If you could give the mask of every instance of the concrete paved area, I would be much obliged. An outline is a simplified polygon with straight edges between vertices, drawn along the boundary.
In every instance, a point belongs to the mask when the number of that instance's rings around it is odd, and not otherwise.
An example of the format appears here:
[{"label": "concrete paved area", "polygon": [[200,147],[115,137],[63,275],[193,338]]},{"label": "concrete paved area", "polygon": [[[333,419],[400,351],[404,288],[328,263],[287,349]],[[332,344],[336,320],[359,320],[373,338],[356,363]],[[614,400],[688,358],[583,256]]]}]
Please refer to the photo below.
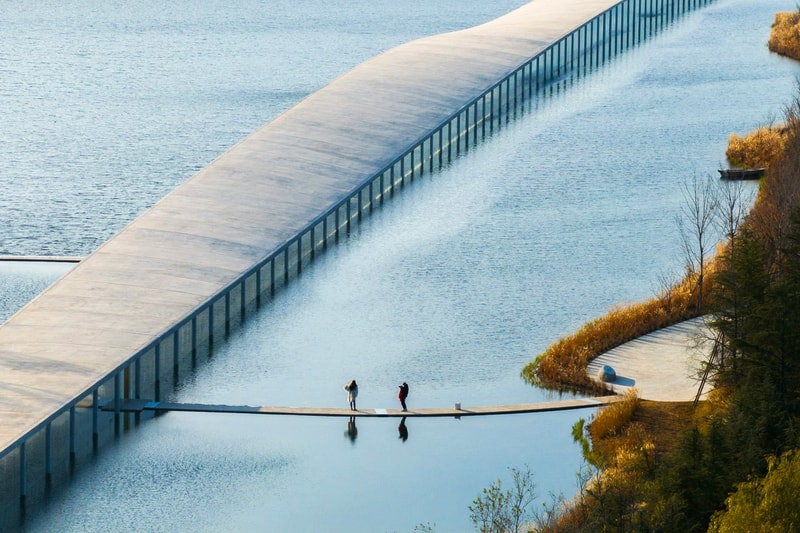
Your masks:
[{"label": "concrete paved area", "polygon": [[[710,353],[713,345],[709,328],[705,325],[702,317],[683,322],[673,326],[659,330],[624,344],[605,353],[593,360],[587,367],[587,373],[595,380],[602,365],[610,365],[616,372],[617,378],[613,385],[614,391],[621,394],[633,387],[637,389],[639,398],[658,401],[694,401],[699,387],[699,370],[703,361]],[[705,384],[704,396],[711,386]]]}]

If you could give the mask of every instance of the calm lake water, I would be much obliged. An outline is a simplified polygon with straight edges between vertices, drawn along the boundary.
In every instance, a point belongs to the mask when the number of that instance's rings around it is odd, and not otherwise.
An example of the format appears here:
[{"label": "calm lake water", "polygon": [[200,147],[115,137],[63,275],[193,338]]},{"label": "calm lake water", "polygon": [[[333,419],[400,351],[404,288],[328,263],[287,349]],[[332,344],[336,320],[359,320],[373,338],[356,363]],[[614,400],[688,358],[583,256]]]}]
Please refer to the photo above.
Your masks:
[{"label": "calm lake water", "polygon": [[[409,407],[514,403],[552,398],[520,380],[520,369],[550,343],[616,304],[647,298],[659,290],[659,277],[678,277],[683,265],[674,218],[681,204],[680,182],[693,176],[717,175],[730,132],[745,132],[778,116],[796,92],[797,64],[770,54],[765,45],[774,13],[796,9],[790,1],[722,0],[586,77],[567,82],[526,115],[440,174],[414,183],[332,250],[224,344],[175,396],[177,401],[261,405],[345,406],[343,383],[354,377],[361,384],[360,407],[393,407],[398,383],[410,383]],[[270,118],[345,70],[385,49],[415,37],[465,27],[494,18],[523,2],[272,2],[267,5],[245,0],[232,3],[173,3],[166,11],[156,4],[24,3],[0,29],[3,107],[12,115],[0,128],[3,236],[0,253],[86,254],[188,176]],[[168,414],[125,434],[28,522],[28,531],[410,531],[426,522],[442,532],[471,530],[467,506],[493,479],[509,477],[508,467],[530,466],[543,497],[550,491],[573,495],[581,455],[569,436],[571,424],[591,411],[462,419],[407,420],[408,440],[400,439],[397,419],[358,420],[354,439],[345,420],[186,414]],[[20,290],[6,316],[52,278],[44,277]],[[11,281],[28,275],[0,270]]]}]

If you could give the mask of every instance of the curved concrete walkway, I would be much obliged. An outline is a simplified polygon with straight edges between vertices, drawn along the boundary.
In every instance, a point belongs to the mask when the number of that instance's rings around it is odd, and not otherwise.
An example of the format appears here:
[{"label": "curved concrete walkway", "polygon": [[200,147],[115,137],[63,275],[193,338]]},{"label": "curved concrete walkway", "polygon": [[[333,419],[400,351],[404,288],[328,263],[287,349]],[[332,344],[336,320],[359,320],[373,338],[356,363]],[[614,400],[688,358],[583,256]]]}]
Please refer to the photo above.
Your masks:
[{"label": "curved concrete walkway", "polygon": [[[710,353],[713,345],[712,336],[702,317],[683,322],[651,333],[617,347],[597,357],[587,367],[587,374],[595,380],[603,365],[609,365],[616,371],[617,380],[612,384],[614,391],[621,394],[633,387],[637,389],[639,397],[646,400],[665,401],[694,401],[699,387],[699,373],[703,363]],[[708,382],[704,388],[704,396],[711,387]]]}]

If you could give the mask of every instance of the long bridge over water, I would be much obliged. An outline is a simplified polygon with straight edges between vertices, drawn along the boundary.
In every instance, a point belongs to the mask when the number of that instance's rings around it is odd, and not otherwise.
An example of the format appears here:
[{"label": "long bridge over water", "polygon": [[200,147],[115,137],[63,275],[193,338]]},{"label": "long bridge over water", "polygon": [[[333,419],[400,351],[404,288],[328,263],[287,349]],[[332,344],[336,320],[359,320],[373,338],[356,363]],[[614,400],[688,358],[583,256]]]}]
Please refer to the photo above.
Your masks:
[{"label": "long bridge over water", "polygon": [[[661,30],[684,13],[711,0],[537,0],[505,16],[474,28],[413,41],[371,59],[307,98],[240,142],[127,226],[0,327],[0,469],[3,500],[42,495],[51,483],[66,480],[76,459],[89,457],[124,429],[130,415],[121,410],[126,401],[149,399],[159,402],[194,366],[196,359],[292,279],[344,233],[408,183],[446,166],[451,159],[477,146],[546,89],[565,77],[587,72]],[[114,408],[107,412],[100,407],[110,399]]]}]

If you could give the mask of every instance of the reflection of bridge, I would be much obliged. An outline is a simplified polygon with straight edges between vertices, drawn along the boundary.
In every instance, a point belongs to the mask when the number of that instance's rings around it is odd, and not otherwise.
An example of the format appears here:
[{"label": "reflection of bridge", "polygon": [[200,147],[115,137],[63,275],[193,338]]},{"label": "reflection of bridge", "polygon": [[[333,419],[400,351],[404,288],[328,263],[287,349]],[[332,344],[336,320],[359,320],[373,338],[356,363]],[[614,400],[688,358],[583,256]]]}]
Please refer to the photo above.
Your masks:
[{"label": "reflection of bridge", "polygon": [[[308,416],[329,417],[453,417],[494,415],[545,412],[597,407],[620,401],[623,397],[614,395],[591,398],[582,398],[533,403],[505,405],[450,408],[421,408],[408,410],[371,408],[354,411],[347,408],[256,406],[241,406],[160,402],[144,400],[127,401],[119,406],[120,412],[141,412],[145,411],[162,412],[169,411],[215,413]],[[111,403],[104,405],[103,410],[113,411],[116,407]]]}]

